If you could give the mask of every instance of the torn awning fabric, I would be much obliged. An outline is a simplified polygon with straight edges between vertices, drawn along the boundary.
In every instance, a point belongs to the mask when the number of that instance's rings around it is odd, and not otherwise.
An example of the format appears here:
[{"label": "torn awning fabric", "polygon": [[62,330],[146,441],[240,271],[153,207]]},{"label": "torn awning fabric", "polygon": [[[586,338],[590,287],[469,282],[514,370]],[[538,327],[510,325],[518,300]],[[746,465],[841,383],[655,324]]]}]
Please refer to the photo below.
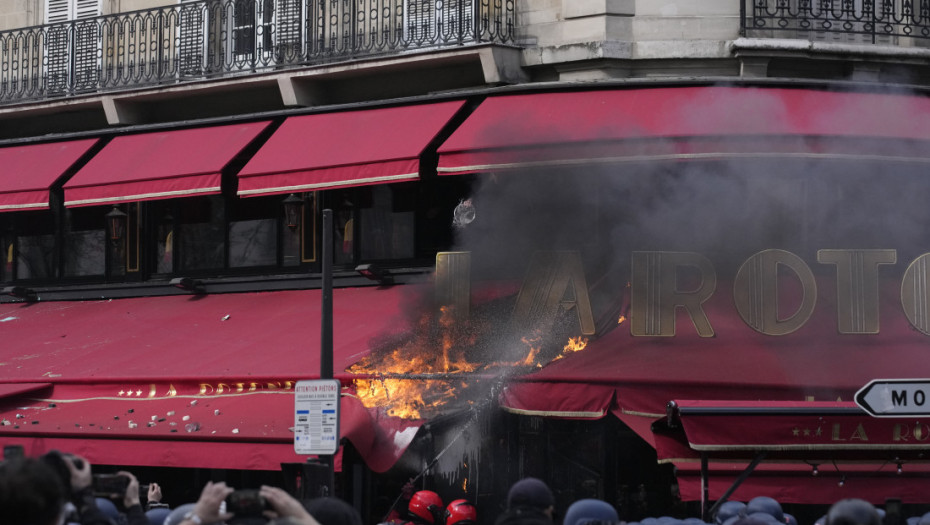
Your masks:
[{"label": "torn awning fabric", "polygon": [[[200,296],[172,296],[107,300],[0,305],[0,319],[7,344],[0,355],[0,392],[8,392],[0,400],[0,443],[23,444],[30,455],[57,448],[85,454],[90,461],[101,464],[278,470],[281,463],[305,462],[306,457],[293,453],[294,385],[298,380],[319,378],[320,290],[302,290]],[[369,287],[337,289],[334,297],[334,376],[347,386],[352,377],[343,370],[368,352],[378,339],[403,328],[396,318],[404,287],[382,290]],[[341,405],[341,435],[352,442],[371,469],[378,471],[388,470],[411,442],[421,422],[387,417],[365,406],[344,387]],[[156,443],[161,454],[139,453]]]}]

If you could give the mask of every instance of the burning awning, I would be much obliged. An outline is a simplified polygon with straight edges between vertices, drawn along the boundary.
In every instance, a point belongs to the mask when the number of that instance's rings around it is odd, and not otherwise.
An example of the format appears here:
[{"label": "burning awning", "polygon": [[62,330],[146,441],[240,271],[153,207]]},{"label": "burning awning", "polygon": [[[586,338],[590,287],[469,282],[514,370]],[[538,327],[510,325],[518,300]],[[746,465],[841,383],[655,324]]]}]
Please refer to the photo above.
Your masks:
[{"label": "burning awning", "polygon": [[[865,415],[852,404],[855,392],[875,378],[930,377],[930,364],[925,358],[929,336],[910,324],[902,302],[902,283],[888,276],[876,283],[878,322],[876,333],[839,333],[839,312],[836,278],[817,279],[816,296],[808,321],[795,331],[778,337],[754,330],[737,314],[731,283],[718,283],[716,292],[701,306],[714,332],[712,337],[701,337],[684,308],[678,308],[673,335],[664,337],[634,336],[631,330],[629,298],[621,296],[615,327],[591,338],[586,348],[526,375],[512,378],[499,396],[502,407],[515,413],[555,417],[594,418],[613,414],[659,451],[659,457],[676,463],[699,461],[701,452],[707,452],[711,459],[748,461],[756,451],[765,450],[776,460],[781,457],[801,464],[807,477],[811,468],[802,462],[801,451],[811,450],[811,459],[822,451],[838,461],[855,457],[877,468],[885,462],[894,465],[894,457],[905,460],[929,451],[925,441],[930,433],[919,420],[909,421],[910,440],[895,442],[895,421],[878,421]],[[665,420],[667,404],[674,400],[712,400],[716,401],[678,401],[688,408],[681,419],[687,440],[664,441],[665,435],[655,431],[654,422]],[[778,300],[790,313],[797,304],[797,293],[783,293]],[[817,424],[832,410],[831,424],[816,435]],[[879,442],[859,440],[855,431],[861,431]],[[701,414],[701,410],[724,407],[716,415]],[[836,447],[815,446],[815,436]],[[759,411],[752,419],[740,410]],[[682,493],[690,499],[698,492]]]},{"label": "burning awning", "polygon": [[248,123],[116,136],[70,180],[65,185],[65,206],[97,205],[108,203],[163,199],[183,196],[217,194],[221,191],[222,170],[268,126],[269,122]]},{"label": "burning awning", "polygon": [[[260,469],[277,470],[281,463],[307,460],[293,452],[294,390],[295,381],[320,377],[319,359],[321,291],[309,290],[210,295],[153,297],[110,300],[0,305],[5,346],[0,356],[0,390],[8,394],[0,399],[0,442],[25,444],[29,453],[40,453],[51,448],[74,450],[101,464]],[[334,290],[334,377],[349,381],[345,368],[370,352],[382,337],[390,337],[404,326],[397,317],[404,287],[380,289],[371,287]],[[374,471],[389,469],[413,439],[420,422],[390,418],[364,407],[346,388],[342,400],[342,436],[350,440]],[[157,443],[159,454],[139,453]]]},{"label": "burning awning", "polygon": [[49,188],[84,155],[96,144],[97,139],[71,141],[15,146],[0,148],[0,211],[32,209],[44,209],[49,207]]},{"label": "burning awning", "polygon": [[704,86],[600,90],[584,90],[489,96],[440,147],[438,173],[447,175],[479,172],[551,168],[626,162],[744,158],[779,158],[912,159],[915,154],[926,162],[928,148],[911,145],[930,139],[929,120],[914,115],[930,115],[930,99],[905,94],[845,93],[806,89]]},{"label": "burning awning", "polygon": [[240,172],[238,194],[242,196],[254,196],[414,180],[419,179],[421,155],[429,148],[452,118],[464,105],[463,100],[440,103],[305,115],[288,118]]}]

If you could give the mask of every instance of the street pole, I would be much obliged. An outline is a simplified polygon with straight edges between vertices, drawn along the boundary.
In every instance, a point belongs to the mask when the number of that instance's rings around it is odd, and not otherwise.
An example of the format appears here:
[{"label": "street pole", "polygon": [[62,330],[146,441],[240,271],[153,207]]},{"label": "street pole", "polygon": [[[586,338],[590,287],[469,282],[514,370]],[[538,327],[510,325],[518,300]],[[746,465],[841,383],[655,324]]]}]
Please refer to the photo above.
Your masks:
[{"label": "street pole", "polygon": [[[322,290],[321,323],[320,372],[320,379],[333,379],[333,303],[332,272],[333,222],[331,209],[323,209],[322,214]],[[320,496],[333,496],[335,483],[334,474],[334,456],[326,455],[320,455],[319,462],[326,466],[326,484],[320,488]]]}]

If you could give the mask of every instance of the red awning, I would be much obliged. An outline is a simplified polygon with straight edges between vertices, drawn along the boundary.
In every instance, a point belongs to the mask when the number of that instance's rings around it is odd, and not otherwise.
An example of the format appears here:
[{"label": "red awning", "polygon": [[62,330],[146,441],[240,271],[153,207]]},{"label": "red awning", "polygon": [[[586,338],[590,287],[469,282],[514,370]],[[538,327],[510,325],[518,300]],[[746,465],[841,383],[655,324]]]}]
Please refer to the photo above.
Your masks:
[{"label": "red awning", "polygon": [[[789,463],[763,463],[756,467],[727,499],[746,502],[757,496],[769,496],[782,503],[831,503],[847,498],[857,498],[883,505],[888,498],[899,498],[905,503],[923,504],[930,489],[930,468],[924,464],[905,464],[898,475],[896,463],[874,463],[866,462],[842,464],[836,468],[831,464],[819,466],[818,475],[814,476],[812,466],[799,462]],[[746,463],[712,462],[708,466],[708,501],[718,501],[746,468]],[[700,501],[702,489],[700,465],[696,463],[676,462],[676,477],[682,501]]]},{"label": "red awning", "polygon": [[[0,382],[7,390],[47,381],[49,388],[0,398],[0,443],[22,443],[35,452],[54,447],[85,451],[90,461],[101,464],[240,468],[278,470],[281,462],[303,462],[307,458],[293,453],[294,382],[319,377],[320,313],[321,291],[309,290],[196,296],[173,296],[111,300],[0,305],[4,338],[8,343],[0,354]],[[399,313],[403,295],[417,292],[411,287],[336,289],[334,293],[334,376],[348,386],[352,376],[343,370],[406,326]],[[348,387],[342,399],[341,434],[352,442],[373,471],[389,469],[412,441],[420,422],[385,417],[376,410],[364,408]],[[157,442],[169,456],[139,454],[140,448]]]},{"label": "red awning", "polygon": [[239,196],[251,196],[297,192],[419,179],[419,157],[450,120],[464,105],[463,100],[431,104],[307,115],[288,118],[268,141],[239,173]]},{"label": "red awning", "polygon": [[702,492],[700,458],[709,460],[704,476],[711,499],[720,499],[754,458],[761,460],[738,485],[730,499],[748,499],[761,495],[775,497],[778,501],[804,503],[834,501],[847,497],[858,497],[878,504],[892,496],[911,502],[920,502],[930,487],[930,465],[927,456],[930,428],[918,418],[898,419],[872,417],[852,402],[788,402],[713,400],[676,400],[670,404],[667,417],[654,422],[652,427],[659,461],[674,463],[683,499],[700,500]]},{"label": "red awning", "polygon": [[[866,413],[853,402],[789,402],[714,400],[674,400],[670,407],[666,432],[680,432],[680,437],[692,451],[707,453],[716,458],[736,456],[743,457],[762,451],[768,452],[768,457],[847,458],[860,460],[879,458],[890,460],[896,457],[902,460],[918,455],[922,456],[930,447],[930,427],[914,419],[876,418]],[[659,459],[665,459],[662,447],[658,447]]]},{"label": "red awning", "polygon": [[0,211],[32,209],[44,209],[49,207],[49,188],[85,154],[96,143],[97,139],[6,147],[0,149],[0,207]]},{"label": "red awning", "polygon": [[926,162],[930,149],[909,144],[930,139],[930,119],[916,116],[930,116],[930,98],[900,94],[842,93],[802,89],[699,86],[687,87],[532,93],[488,97],[439,149],[439,174],[453,174],[615,162],[797,156],[807,158],[911,158],[916,154]]},{"label": "red awning", "polygon": [[66,207],[132,201],[163,199],[190,195],[219,194],[221,189],[221,173],[225,166],[266,128],[270,122],[249,123],[118,136],[109,143],[64,186]]}]

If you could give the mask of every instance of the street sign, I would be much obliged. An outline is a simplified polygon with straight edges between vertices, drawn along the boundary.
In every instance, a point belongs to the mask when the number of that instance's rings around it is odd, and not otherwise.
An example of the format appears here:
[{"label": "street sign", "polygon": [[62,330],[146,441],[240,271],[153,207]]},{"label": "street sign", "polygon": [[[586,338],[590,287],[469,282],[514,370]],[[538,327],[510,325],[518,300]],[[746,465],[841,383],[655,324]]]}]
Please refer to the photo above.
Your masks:
[{"label": "street sign", "polygon": [[930,379],[907,379],[887,380],[877,379],[871,381],[856,393],[855,401],[863,410],[876,417],[902,417],[930,415]]},{"label": "street sign", "polygon": [[319,455],[334,455],[339,449],[339,399],[341,388],[339,380],[322,379],[298,381],[295,387],[295,410],[294,445],[296,454]]}]

